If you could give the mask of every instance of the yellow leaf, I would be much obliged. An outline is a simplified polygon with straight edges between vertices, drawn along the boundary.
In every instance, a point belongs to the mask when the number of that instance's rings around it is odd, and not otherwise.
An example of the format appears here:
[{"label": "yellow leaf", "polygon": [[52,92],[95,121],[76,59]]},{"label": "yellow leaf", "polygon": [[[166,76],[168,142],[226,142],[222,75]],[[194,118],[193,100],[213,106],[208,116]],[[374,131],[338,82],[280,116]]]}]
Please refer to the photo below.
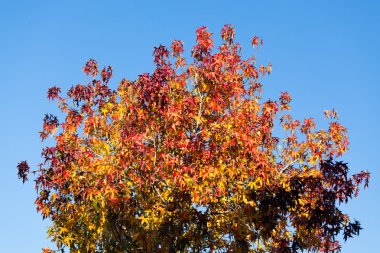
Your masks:
[{"label": "yellow leaf", "polygon": [[142,226],[143,225],[145,224],[146,228],[149,224],[148,221],[150,220],[143,215],[141,216],[138,217],[138,218],[141,222]]}]

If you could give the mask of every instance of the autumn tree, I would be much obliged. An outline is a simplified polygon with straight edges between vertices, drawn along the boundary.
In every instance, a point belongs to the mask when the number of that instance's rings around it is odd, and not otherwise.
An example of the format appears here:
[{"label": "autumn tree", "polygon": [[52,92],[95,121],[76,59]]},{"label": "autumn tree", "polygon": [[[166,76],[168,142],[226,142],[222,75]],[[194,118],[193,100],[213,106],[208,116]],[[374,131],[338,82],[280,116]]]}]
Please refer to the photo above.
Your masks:
[{"label": "autumn tree", "polygon": [[[123,79],[114,91],[108,85],[112,75],[112,67],[106,67],[100,70],[95,60],[89,60],[82,69],[91,81],[71,87],[64,96],[58,86],[48,89],[48,98],[57,102],[62,119],[48,113],[43,120],[43,128],[40,134],[42,141],[53,135],[54,145],[42,150],[43,161],[32,171],[25,160],[18,164],[18,175],[25,182],[30,174],[35,175],[35,184],[38,195],[35,203],[42,216],[52,221],[48,234],[57,245],[57,251],[84,252],[298,252],[306,250],[314,252],[336,252],[340,250],[339,238],[347,239],[359,233],[360,224],[341,211],[341,204],[357,196],[361,184],[368,185],[369,173],[365,171],[349,176],[348,165],[339,159],[348,149],[347,131],[337,120],[336,111],[325,111],[328,127],[319,131],[313,119],[296,120],[289,114],[291,98],[287,92],[282,92],[277,100],[261,101],[262,77],[271,73],[271,66],[257,66],[255,57],[242,59],[240,45],[234,41],[234,28],[228,24],[221,30],[222,44],[216,48],[211,33],[203,26],[196,31],[196,45],[191,49],[191,61],[185,61],[182,41],[174,40],[170,48],[159,46],[154,49],[154,72],[141,74],[135,81]],[[273,135],[275,124],[284,129],[282,138]],[[252,41],[254,50],[262,45],[262,40],[255,36]]]}]

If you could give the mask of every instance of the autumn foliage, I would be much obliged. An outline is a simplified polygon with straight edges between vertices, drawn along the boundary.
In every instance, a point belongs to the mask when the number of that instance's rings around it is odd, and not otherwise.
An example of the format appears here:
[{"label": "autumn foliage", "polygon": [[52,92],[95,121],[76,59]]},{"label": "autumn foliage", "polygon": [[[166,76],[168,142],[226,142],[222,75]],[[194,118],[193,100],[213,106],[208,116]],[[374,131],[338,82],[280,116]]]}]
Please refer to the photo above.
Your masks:
[{"label": "autumn foliage", "polygon": [[[90,81],[71,87],[64,96],[58,86],[49,89],[48,98],[57,102],[62,116],[46,115],[40,135],[43,140],[52,135],[55,144],[42,150],[43,162],[32,172],[25,160],[18,165],[19,177],[25,182],[30,174],[35,174],[35,182],[38,195],[35,203],[42,216],[53,221],[47,233],[57,245],[58,249],[73,252],[294,252],[305,250],[320,252],[336,252],[340,250],[339,237],[346,239],[359,233],[360,224],[341,211],[339,206],[357,195],[361,184],[368,185],[369,173],[363,172],[350,176],[347,164],[338,160],[348,149],[347,129],[338,123],[335,111],[325,111],[329,127],[318,130],[312,117],[297,121],[289,114],[291,98],[287,92],[283,92],[276,101],[261,101],[262,77],[271,73],[271,66],[258,66],[254,57],[242,59],[240,45],[234,41],[234,28],[228,24],[221,30],[222,44],[215,48],[212,34],[203,26],[196,31],[196,45],[192,48],[190,61],[185,60],[183,42],[174,40],[170,48],[159,46],[153,52],[155,71],[141,74],[136,81],[122,80],[114,91],[108,85],[112,75],[112,67],[100,69],[96,60],[89,60],[83,68]],[[284,129],[282,138],[272,135],[276,124]],[[251,42],[255,50],[264,43],[256,35]]]}]

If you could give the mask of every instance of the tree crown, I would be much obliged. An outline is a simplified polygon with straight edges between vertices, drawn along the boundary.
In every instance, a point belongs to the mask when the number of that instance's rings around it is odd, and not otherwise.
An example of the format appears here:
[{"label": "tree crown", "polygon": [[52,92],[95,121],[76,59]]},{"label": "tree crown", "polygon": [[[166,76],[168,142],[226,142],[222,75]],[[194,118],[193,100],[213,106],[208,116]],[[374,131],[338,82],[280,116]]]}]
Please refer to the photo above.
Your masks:
[{"label": "tree crown", "polygon": [[[215,49],[212,34],[203,26],[196,31],[196,43],[191,52],[192,60],[188,63],[183,56],[184,50],[182,41],[174,40],[170,48],[163,46],[156,47],[153,52],[155,71],[142,74],[134,81],[123,79],[114,91],[107,86],[112,76],[112,67],[106,67],[100,70],[95,60],[90,59],[82,69],[92,80],[87,83],[75,85],[69,89],[65,97],[58,86],[48,89],[48,98],[55,101],[64,116],[61,123],[55,115],[46,114],[40,134],[42,140],[54,135],[55,145],[42,149],[43,162],[32,172],[25,161],[18,163],[18,175],[25,183],[30,173],[36,174],[37,208],[43,217],[53,220],[48,233],[62,250],[66,248],[73,252],[292,252],[299,250],[335,252],[341,249],[337,237],[342,232],[345,239],[359,233],[360,224],[339,209],[339,204],[347,201],[358,194],[361,182],[368,186],[369,173],[364,171],[349,177],[347,164],[338,160],[348,149],[347,131],[337,120],[336,111],[325,111],[325,116],[330,119],[328,130],[318,130],[312,117],[297,121],[289,114],[291,98],[287,92],[281,93],[277,101],[261,101],[261,77],[271,73],[272,66],[257,66],[255,57],[242,59],[240,45],[234,41],[235,32],[231,25],[226,25],[221,30],[222,44]],[[272,135],[277,118],[285,131],[284,138]],[[255,49],[264,43],[255,35],[251,44]]]}]

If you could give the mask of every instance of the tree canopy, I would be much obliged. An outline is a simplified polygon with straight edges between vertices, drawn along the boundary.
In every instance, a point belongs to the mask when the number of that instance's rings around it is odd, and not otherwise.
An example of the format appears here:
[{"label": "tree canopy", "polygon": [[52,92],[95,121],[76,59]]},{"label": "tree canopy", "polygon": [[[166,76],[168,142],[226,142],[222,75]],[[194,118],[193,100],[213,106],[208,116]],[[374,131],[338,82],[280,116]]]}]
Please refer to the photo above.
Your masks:
[{"label": "tree canopy", "polygon": [[[55,144],[42,150],[43,161],[32,171],[25,160],[18,164],[18,176],[25,182],[30,174],[34,174],[37,193],[36,206],[43,217],[53,221],[47,233],[57,245],[57,251],[84,252],[295,252],[305,250],[316,252],[338,252],[340,235],[345,240],[359,233],[360,223],[341,211],[340,206],[358,195],[361,183],[368,187],[369,173],[365,171],[349,176],[348,165],[339,159],[348,149],[347,129],[339,123],[335,110],[324,111],[329,124],[326,129],[317,129],[313,117],[298,121],[289,114],[292,97],[286,92],[281,93],[276,101],[262,99],[262,77],[271,73],[271,65],[258,65],[254,56],[243,60],[241,46],[234,41],[235,31],[230,24],[221,29],[222,44],[215,48],[212,34],[203,26],[196,31],[196,43],[191,52],[190,60],[185,60],[183,42],[174,39],[170,49],[164,46],[155,47],[153,52],[155,68],[153,72],[141,74],[135,81],[123,79],[114,91],[108,86],[112,73],[112,67],[98,68],[98,63],[91,58],[82,69],[89,78],[87,82],[72,86],[64,96],[58,86],[48,89],[48,98],[56,101],[61,113],[60,117],[46,114],[40,134],[42,141],[52,135]],[[255,50],[264,43],[255,35],[251,43]],[[275,124],[284,129],[282,137],[274,136]],[[46,248],[43,252],[54,252]]]}]

